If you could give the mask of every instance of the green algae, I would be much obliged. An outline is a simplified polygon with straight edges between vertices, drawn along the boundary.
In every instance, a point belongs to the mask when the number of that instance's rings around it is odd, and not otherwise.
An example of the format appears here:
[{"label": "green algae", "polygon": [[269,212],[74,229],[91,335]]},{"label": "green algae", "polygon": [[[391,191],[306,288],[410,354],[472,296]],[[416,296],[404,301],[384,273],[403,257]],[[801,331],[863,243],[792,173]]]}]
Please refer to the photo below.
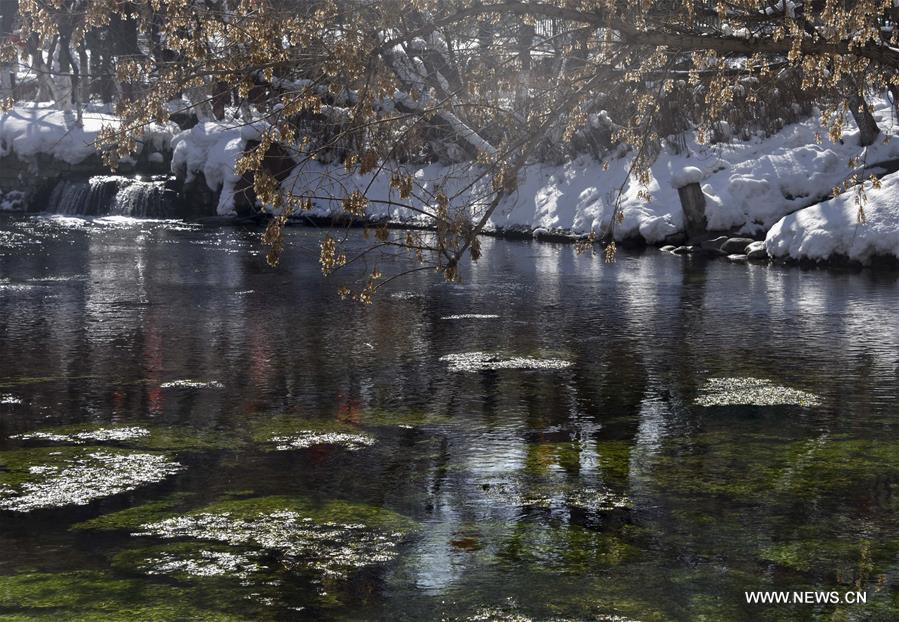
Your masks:
[{"label": "green algae", "polygon": [[268,496],[245,499],[219,501],[193,511],[189,514],[213,513],[218,514],[225,513],[238,518],[245,518],[275,512],[294,512],[319,523],[362,523],[371,528],[387,531],[410,532],[417,528],[417,524],[410,519],[386,508],[341,500],[314,501],[303,497],[279,496]]},{"label": "green algae", "polygon": [[684,451],[673,445],[666,451],[652,458],[652,476],[656,483],[674,491],[756,500],[767,497],[814,498],[824,494],[857,491],[863,489],[865,483],[889,473],[899,473],[899,442],[873,439],[854,439],[838,436],[823,435],[812,439],[797,441],[783,441],[747,436],[740,444],[718,434],[707,434],[691,440],[692,445]]},{"label": "green algae", "polygon": [[526,564],[538,573],[589,574],[605,568],[615,567],[635,557],[638,549],[618,535],[586,528],[576,525],[549,525],[533,521],[525,521],[517,524],[500,549],[498,557],[505,562],[515,564]]},{"label": "green algae", "polygon": [[163,499],[142,504],[115,512],[104,514],[88,520],[73,525],[71,529],[76,531],[93,530],[105,531],[128,530],[133,530],[146,523],[156,521],[170,516],[176,511],[183,508],[194,497],[194,493],[176,493]]},{"label": "green algae", "polygon": [[12,621],[41,620],[62,620],[84,622],[103,619],[112,622],[133,622],[137,620],[152,622],[199,620],[211,622],[226,622],[246,620],[248,616],[234,613],[234,599],[229,597],[227,591],[203,592],[142,580],[115,577],[107,573],[88,571],[76,571],[63,573],[28,572],[12,575],[0,575],[0,619]]},{"label": "green algae", "polygon": [[[61,445],[68,444],[101,443],[158,451],[196,451],[211,450],[232,447],[236,445],[234,436],[217,430],[198,430],[193,427],[149,425],[138,423],[131,424],[81,423],[43,428],[11,437],[27,444],[48,444]],[[116,435],[117,431],[131,431],[131,434]]]},{"label": "green algae", "polygon": [[617,484],[625,484],[630,472],[630,463],[631,445],[628,441],[614,440],[601,440],[596,442],[596,452],[599,465],[604,478]]}]

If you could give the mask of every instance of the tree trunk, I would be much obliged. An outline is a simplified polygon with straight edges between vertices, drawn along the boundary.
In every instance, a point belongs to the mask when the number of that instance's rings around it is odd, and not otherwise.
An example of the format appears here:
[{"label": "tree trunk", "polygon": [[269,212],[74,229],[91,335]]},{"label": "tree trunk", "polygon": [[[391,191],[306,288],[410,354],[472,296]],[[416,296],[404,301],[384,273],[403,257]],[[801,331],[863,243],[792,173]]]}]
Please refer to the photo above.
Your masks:
[{"label": "tree trunk", "polygon": [[866,100],[853,89],[848,96],[848,102],[850,111],[860,131],[859,138],[859,142],[860,146],[867,146],[873,144],[880,134],[880,130],[867,104]]}]

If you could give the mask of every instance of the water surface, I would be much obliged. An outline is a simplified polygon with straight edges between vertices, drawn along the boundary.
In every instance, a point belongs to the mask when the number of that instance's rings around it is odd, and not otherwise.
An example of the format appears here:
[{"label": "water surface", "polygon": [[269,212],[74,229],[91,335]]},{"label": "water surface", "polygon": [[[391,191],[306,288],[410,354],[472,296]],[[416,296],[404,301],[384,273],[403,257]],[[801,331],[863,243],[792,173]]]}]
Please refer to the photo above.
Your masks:
[{"label": "water surface", "polygon": [[[899,277],[894,273],[843,273],[709,262],[657,253],[621,254],[615,264],[576,254],[572,246],[485,239],[481,261],[464,267],[464,283],[448,285],[426,271],[395,281],[368,307],[340,300],[335,290],[349,276],[321,279],[315,230],[292,229],[281,266],[266,267],[258,231],[161,221],[37,217],[0,220],[0,498],[21,500],[24,481],[78,481],[96,496],[8,501],[0,513],[0,619],[458,620],[893,620],[899,618]],[[864,590],[867,605],[747,605],[747,590]],[[406,267],[402,260],[374,258],[386,274]],[[119,479],[106,482],[110,464],[119,465]]]}]

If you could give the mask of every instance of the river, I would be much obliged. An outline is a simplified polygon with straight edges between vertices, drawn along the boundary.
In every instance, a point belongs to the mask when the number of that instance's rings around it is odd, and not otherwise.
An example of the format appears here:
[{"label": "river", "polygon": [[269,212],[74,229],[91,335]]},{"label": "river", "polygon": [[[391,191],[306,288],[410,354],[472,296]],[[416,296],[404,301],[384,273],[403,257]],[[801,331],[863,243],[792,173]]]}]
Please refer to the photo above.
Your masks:
[{"label": "river", "polygon": [[[309,228],[289,228],[283,262],[275,269],[266,266],[259,231],[118,218],[91,220],[38,216],[0,219],[0,619],[57,620],[893,620],[899,617],[899,281],[896,272],[834,272],[697,260],[660,253],[620,251],[616,263],[577,253],[571,245],[484,239],[482,259],[462,267],[463,283],[449,285],[427,270],[392,281],[368,307],[338,298],[337,286],[377,264],[386,275],[413,264],[384,256],[344,276],[322,278],[317,259],[318,233]],[[744,592],[759,590],[864,592],[867,604],[749,605]],[[351,230],[350,245],[360,250],[367,242]]]}]

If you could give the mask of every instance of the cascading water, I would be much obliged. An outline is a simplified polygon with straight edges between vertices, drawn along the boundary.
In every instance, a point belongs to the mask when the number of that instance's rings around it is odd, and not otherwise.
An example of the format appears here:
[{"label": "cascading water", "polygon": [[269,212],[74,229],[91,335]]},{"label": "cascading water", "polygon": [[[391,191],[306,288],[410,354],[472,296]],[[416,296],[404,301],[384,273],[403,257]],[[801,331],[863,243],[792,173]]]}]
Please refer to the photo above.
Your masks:
[{"label": "cascading water", "polygon": [[58,181],[48,200],[47,211],[66,215],[89,216],[121,215],[143,218],[164,218],[174,216],[177,197],[175,192],[167,188],[165,179],[153,179],[149,181],[121,176],[95,176],[87,179]]}]

